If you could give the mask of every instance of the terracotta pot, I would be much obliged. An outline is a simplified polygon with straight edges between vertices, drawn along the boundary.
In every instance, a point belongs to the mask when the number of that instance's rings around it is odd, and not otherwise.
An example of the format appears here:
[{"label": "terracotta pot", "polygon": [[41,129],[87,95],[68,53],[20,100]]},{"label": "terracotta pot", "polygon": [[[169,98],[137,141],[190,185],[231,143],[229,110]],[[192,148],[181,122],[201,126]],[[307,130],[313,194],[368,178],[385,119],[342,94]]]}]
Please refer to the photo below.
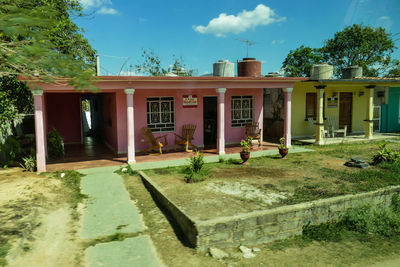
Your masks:
[{"label": "terracotta pot", "polygon": [[283,159],[285,158],[288,153],[288,148],[284,149],[278,148],[279,150],[279,152]]},{"label": "terracotta pot", "polygon": [[241,163],[247,165],[250,163],[247,162],[250,157],[250,152],[246,152],[242,151],[241,153],[240,151],[240,156],[243,162]]}]

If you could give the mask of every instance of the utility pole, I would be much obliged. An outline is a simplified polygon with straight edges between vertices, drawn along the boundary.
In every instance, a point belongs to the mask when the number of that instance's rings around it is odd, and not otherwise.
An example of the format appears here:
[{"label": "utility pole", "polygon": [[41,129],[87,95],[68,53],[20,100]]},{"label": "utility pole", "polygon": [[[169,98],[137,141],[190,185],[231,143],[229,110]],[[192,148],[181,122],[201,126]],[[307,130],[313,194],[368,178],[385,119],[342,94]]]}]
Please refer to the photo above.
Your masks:
[{"label": "utility pole", "polygon": [[246,43],[246,56],[248,59],[248,50],[249,46],[256,44],[257,43],[249,40],[239,38],[235,39],[238,40],[244,43]]}]

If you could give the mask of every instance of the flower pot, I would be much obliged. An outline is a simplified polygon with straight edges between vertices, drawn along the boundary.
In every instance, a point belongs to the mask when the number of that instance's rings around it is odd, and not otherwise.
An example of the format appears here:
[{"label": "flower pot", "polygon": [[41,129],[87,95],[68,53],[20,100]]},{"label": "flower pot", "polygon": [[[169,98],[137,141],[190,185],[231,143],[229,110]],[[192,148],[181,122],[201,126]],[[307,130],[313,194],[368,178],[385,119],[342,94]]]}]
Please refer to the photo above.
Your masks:
[{"label": "flower pot", "polygon": [[250,157],[250,152],[246,152],[242,151],[241,153],[240,151],[240,156],[243,162],[242,163],[242,164],[246,165],[250,164],[247,162]]},{"label": "flower pot", "polygon": [[279,148],[279,152],[282,157],[282,159],[286,159],[285,158],[288,153],[288,148],[284,148],[286,149]]}]

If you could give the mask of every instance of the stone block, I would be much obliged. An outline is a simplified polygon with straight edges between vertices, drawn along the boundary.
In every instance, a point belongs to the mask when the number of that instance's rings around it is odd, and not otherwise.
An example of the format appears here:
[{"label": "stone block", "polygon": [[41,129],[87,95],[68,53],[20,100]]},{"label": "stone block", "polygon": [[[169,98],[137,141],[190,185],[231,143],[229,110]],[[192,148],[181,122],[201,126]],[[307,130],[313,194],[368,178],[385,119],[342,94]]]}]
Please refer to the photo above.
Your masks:
[{"label": "stone block", "polygon": [[276,223],[277,221],[277,214],[275,213],[273,214],[267,214],[257,217],[257,224],[259,225],[263,225],[271,223]]},{"label": "stone block", "polygon": [[230,239],[231,237],[231,232],[217,232],[211,235],[210,236],[210,240],[211,242],[226,241]]}]

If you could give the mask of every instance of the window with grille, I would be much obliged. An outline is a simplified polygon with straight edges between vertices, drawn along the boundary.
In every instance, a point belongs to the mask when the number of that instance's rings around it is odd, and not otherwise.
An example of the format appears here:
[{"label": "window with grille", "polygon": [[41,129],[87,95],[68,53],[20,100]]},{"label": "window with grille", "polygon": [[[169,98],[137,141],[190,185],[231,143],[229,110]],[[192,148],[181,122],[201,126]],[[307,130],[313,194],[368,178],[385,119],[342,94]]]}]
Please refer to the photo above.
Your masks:
[{"label": "window with grille", "polygon": [[150,129],[154,132],[166,132],[175,130],[175,112],[174,97],[153,97],[151,98],[147,98],[147,124]]},{"label": "window with grille", "polygon": [[232,96],[232,127],[242,127],[246,125],[246,123],[248,123],[253,122],[254,112],[254,105],[253,96]]},{"label": "window with grille", "polygon": [[[317,93],[306,93],[306,119],[311,118],[312,118],[315,120],[316,120],[317,114]],[[325,104],[324,102],[323,104],[323,116],[325,120]],[[324,101],[325,102],[325,98]]]}]

